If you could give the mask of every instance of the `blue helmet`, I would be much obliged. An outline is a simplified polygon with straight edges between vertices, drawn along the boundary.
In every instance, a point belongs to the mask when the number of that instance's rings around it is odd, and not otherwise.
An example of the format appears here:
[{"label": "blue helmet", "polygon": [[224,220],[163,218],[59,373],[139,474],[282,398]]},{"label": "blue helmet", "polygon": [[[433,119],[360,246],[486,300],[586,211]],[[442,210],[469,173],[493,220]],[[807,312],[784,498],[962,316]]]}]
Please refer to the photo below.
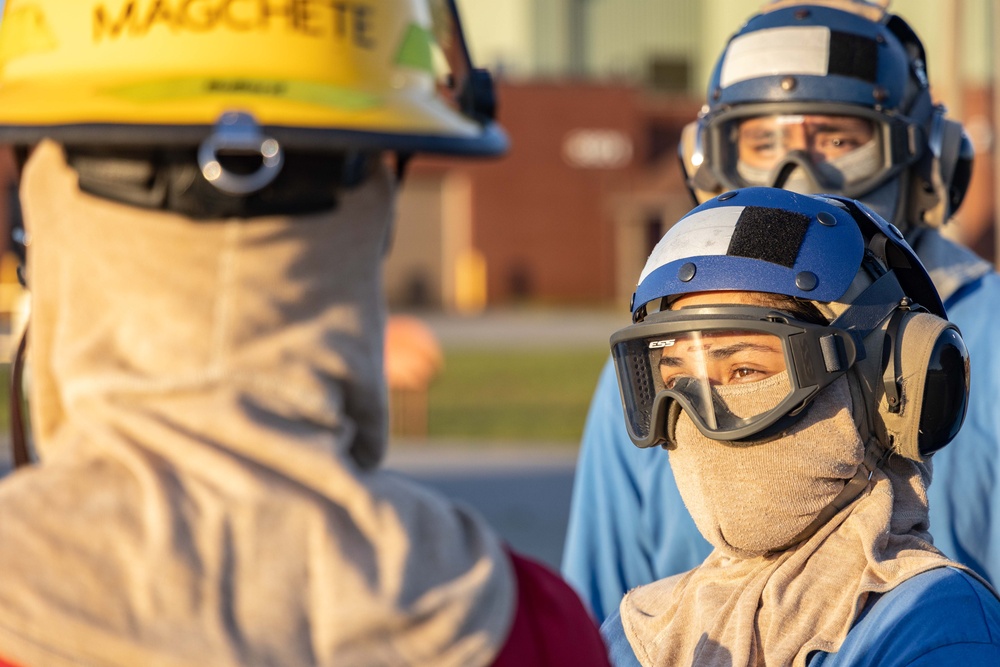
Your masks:
[{"label": "blue helmet", "polygon": [[[671,445],[676,418],[682,409],[708,438],[751,443],[793,424],[822,389],[846,374],[866,397],[864,409],[868,433],[896,452],[920,461],[952,440],[964,418],[968,392],[968,356],[957,328],[947,322],[944,308],[929,276],[899,230],[859,202],[841,196],[805,195],[773,188],[755,187],[727,192],[693,209],[672,227],[654,249],[640,277],[632,304],[633,324],[616,333],[611,341],[630,436],[638,446]],[[720,362],[718,356],[693,363],[683,355],[694,349],[739,351],[744,357],[734,382],[745,383],[763,375],[749,367],[758,356],[772,354],[781,368],[781,399],[773,404],[734,408],[714,385],[724,383],[692,371]],[[697,304],[673,308],[675,299],[693,295],[704,297]],[[761,301],[735,299],[733,292],[767,295]]]},{"label": "blue helmet", "polygon": [[707,93],[707,102],[697,122],[687,129],[680,151],[690,188],[699,202],[729,189],[761,185],[811,193],[832,192],[863,201],[887,219],[899,225],[942,223],[961,204],[971,175],[972,147],[960,124],[945,118],[945,110],[930,99],[923,44],[902,18],[882,12],[879,21],[852,5],[872,9],[869,3],[843,1],[842,9],[784,2],[751,18],[729,41],[713,71]]}]

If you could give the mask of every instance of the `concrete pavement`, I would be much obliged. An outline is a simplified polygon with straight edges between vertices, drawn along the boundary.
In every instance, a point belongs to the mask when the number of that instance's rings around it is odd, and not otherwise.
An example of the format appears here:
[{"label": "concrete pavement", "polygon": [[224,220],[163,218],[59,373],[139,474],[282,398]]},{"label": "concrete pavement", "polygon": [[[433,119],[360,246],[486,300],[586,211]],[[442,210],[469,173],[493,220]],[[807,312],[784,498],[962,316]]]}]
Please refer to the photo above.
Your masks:
[{"label": "concrete pavement", "polygon": [[569,510],[573,477],[577,453],[575,443],[467,443],[463,444],[405,441],[391,443],[385,466],[433,488],[456,501],[471,507],[485,518],[513,548],[559,569]]},{"label": "concrete pavement", "polygon": [[485,346],[506,348],[584,346],[607,346],[612,333],[630,323],[627,307],[623,305],[620,310],[544,309],[526,308],[495,309],[476,315],[466,316],[416,312],[410,314],[424,321],[431,328],[444,348]]}]

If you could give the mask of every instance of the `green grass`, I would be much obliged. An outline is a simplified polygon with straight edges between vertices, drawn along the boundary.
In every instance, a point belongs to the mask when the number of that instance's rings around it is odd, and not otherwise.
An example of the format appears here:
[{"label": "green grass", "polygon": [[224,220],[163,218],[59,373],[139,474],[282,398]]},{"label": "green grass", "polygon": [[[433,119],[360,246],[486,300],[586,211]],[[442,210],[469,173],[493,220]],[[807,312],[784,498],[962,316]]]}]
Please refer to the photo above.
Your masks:
[{"label": "green grass", "polygon": [[537,441],[541,440],[575,442],[580,438],[588,406],[601,368],[608,355],[607,347],[554,350],[446,350],[444,370],[430,387],[428,435],[433,438],[461,438],[491,440]]}]

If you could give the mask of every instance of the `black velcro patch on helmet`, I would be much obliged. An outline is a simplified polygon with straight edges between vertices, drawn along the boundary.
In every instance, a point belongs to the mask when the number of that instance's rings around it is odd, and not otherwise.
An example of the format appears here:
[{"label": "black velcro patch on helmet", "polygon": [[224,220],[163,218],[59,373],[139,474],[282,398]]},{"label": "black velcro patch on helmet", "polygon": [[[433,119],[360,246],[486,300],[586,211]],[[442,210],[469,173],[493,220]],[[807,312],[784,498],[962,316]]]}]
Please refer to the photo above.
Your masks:
[{"label": "black velcro patch on helmet", "polygon": [[854,34],[835,31],[831,31],[829,53],[828,74],[846,76],[873,83],[877,82],[878,44],[872,39]]},{"label": "black velcro patch on helmet", "polygon": [[737,222],[726,255],[736,256],[765,261],[790,268],[794,265],[810,223],[810,217],[798,212],[751,206],[747,206],[742,212]]}]

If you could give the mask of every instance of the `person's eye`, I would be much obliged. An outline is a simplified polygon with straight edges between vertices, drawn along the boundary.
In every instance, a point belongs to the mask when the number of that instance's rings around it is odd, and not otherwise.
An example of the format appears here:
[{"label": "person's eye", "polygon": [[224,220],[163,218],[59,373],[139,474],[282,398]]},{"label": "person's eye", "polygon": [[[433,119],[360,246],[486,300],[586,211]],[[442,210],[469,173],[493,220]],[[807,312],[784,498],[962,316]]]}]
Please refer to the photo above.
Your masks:
[{"label": "person's eye", "polygon": [[861,141],[854,137],[840,135],[842,136],[831,136],[820,142],[821,150],[830,152],[836,154],[842,154],[846,152],[852,151],[858,148],[862,145]]},{"label": "person's eye", "polygon": [[675,388],[682,378],[690,378],[691,376],[682,372],[663,372],[663,368],[661,366],[661,375],[665,389],[671,389]]},{"label": "person's eye", "polygon": [[776,143],[772,140],[757,140],[750,143],[750,150],[759,153],[772,152],[776,150]]},{"label": "person's eye", "polygon": [[730,374],[730,383],[744,383],[760,381],[769,377],[772,373],[756,367],[748,366],[740,366],[733,368]]}]

